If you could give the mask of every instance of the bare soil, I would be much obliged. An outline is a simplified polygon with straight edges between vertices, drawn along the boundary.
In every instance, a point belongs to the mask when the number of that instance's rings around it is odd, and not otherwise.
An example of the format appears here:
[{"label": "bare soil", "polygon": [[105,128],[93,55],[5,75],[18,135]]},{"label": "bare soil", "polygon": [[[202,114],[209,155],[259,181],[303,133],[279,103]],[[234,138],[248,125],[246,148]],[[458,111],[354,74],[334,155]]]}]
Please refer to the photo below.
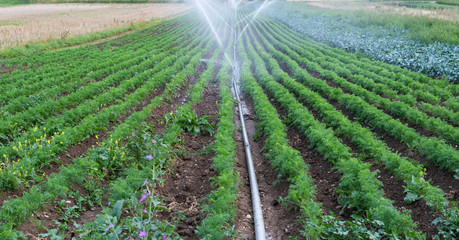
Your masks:
[{"label": "bare soil", "polygon": [[[183,132],[180,137],[184,143],[175,147],[180,153],[170,170],[171,174],[167,175],[164,179],[164,185],[158,193],[162,196],[166,197],[164,204],[168,207],[168,211],[163,211],[158,214],[158,218],[173,221],[178,211],[183,211],[183,215],[187,218],[178,222],[177,229],[177,233],[184,239],[196,239],[198,238],[195,232],[196,228],[205,217],[206,213],[201,212],[201,206],[205,199],[213,189],[211,185],[211,180],[216,174],[213,168],[211,168],[213,154],[210,150],[211,144],[215,139],[207,132],[201,135],[194,136],[191,133]],[[216,125],[218,110],[216,103],[219,99],[218,94],[218,89],[212,82],[204,91],[204,99],[191,109],[195,111],[198,118],[203,116],[212,115],[213,117],[207,119],[212,125]]]}]

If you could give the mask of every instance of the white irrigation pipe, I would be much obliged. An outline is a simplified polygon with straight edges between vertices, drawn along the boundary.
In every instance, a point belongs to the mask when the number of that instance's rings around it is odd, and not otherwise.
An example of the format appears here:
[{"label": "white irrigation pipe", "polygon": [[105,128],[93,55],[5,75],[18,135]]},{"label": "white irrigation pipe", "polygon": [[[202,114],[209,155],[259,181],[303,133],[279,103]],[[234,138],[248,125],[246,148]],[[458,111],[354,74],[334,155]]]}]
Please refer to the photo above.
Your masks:
[{"label": "white irrigation pipe", "polygon": [[[236,60],[236,48],[238,39],[235,30],[233,38],[237,40],[234,42],[233,51],[233,74],[232,81],[233,87],[235,94],[236,99],[238,103],[239,112],[239,116],[241,124],[245,151],[246,155],[249,177],[251,193],[252,203],[254,218],[254,222],[255,234],[256,240],[264,240],[266,239],[263,215],[259,193],[257,180],[252,157],[251,152],[250,144],[245,125],[239,91],[237,82],[238,82],[240,77],[239,66]],[[235,27],[232,29],[236,29],[236,25]]]}]

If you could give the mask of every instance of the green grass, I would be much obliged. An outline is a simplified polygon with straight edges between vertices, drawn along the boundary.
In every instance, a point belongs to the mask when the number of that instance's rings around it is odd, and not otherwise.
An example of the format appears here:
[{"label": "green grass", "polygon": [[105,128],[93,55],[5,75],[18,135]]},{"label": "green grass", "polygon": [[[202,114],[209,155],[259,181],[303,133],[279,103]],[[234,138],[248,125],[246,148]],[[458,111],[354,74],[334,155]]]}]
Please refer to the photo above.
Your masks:
[{"label": "green grass", "polygon": [[27,4],[31,1],[29,0],[0,0],[0,7],[5,7],[17,5],[23,4]]},{"label": "green grass", "polygon": [[383,14],[379,13],[362,11],[354,12],[343,12],[335,16],[337,16],[355,25],[363,27],[374,26],[381,26],[389,28],[406,29],[408,33],[409,38],[421,41],[426,43],[439,42],[453,44],[459,44],[459,24],[450,21],[437,19],[426,17],[418,17],[386,13]]},{"label": "green grass", "polygon": [[453,44],[459,44],[459,24],[451,21],[444,20],[427,17],[402,15],[393,13],[386,11],[348,10],[347,11],[341,10],[326,9],[315,7],[305,4],[290,2],[289,6],[305,14],[318,15],[322,15],[337,19],[341,19],[350,24],[367,28],[372,28],[381,26],[391,29],[395,28],[407,30],[409,38],[427,43],[438,42]]},{"label": "green grass", "polygon": [[436,2],[441,4],[454,5],[459,6],[459,0],[437,0]]},{"label": "green grass", "polygon": [[400,3],[399,2],[400,6],[405,6],[413,8],[434,9],[453,9],[458,7],[459,6],[443,4],[439,3],[423,2],[407,2],[405,3]]}]

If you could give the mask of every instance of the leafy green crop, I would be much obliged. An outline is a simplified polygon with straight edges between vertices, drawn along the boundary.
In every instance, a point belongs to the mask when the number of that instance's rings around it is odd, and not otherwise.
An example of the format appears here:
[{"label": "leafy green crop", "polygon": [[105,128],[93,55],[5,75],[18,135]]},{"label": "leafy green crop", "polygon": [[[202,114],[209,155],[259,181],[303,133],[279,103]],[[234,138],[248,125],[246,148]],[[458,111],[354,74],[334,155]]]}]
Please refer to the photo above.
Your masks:
[{"label": "leafy green crop", "polygon": [[176,113],[169,113],[165,115],[165,123],[169,123],[173,122],[179,124],[182,128],[184,130],[191,133],[195,136],[203,133],[202,130],[207,131],[211,136],[213,133],[213,128],[211,124],[206,120],[214,116],[205,116],[198,118],[194,112],[188,107],[182,107],[177,109]]}]

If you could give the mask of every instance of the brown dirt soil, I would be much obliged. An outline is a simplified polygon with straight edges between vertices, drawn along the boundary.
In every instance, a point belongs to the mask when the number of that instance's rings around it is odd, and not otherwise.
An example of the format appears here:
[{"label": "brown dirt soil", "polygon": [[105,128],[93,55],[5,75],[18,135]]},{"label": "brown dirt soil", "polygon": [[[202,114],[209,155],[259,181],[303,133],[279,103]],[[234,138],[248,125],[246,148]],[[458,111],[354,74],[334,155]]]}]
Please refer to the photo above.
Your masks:
[{"label": "brown dirt soil", "polygon": [[374,171],[378,170],[377,178],[383,183],[382,189],[383,189],[385,193],[385,197],[394,201],[393,204],[399,211],[410,210],[412,218],[418,225],[418,229],[426,234],[427,239],[433,239],[434,235],[439,234],[435,226],[431,225],[432,221],[439,217],[443,217],[439,213],[431,211],[427,205],[425,200],[421,199],[411,204],[407,204],[404,200],[405,195],[403,186],[406,185],[394,177],[386,170],[382,164],[375,164],[370,167],[371,171]]},{"label": "brown dirt soil", "polygon": [[[266,235],[267,239],[286,239],[290,236],[296,237],[300,237],[301,224],[296,220],[300,215],[299,211],[282,207],[278,201],[280,197],[286,197],[288,193],[289,183],[283,178],[278,180],[278,174],[272,167],[269,161],[265,159],[262,154],[262,150],[264,143],[264,138],[254,141],[254,135],[256,135],[256,122],[253,118],[254,113],[252,99],[244,94],[242,94],[241,99],[243,106],[242,110],[244,115],[247,132],[249,138],[254,166],[256,170],[257,178],[263,213]],[[235,232],[241,232],[236,235],[236,238],[255,239],[254,233],[252,205],[248,175],[246,157],[244,151],[244,145],[241,132],[237,132],[237,156],[236,169],[239,173],[243,186],[240,187],[239,199],[237,204],[238,208],[238,213],[235,220]],[[239,109],[237,109],[236,126],[238,130],[240,125],[239,118]]]},{"label": "brown dirt soil", "polygon": [[[51,221],[56,220],[64,216],[63,215],[59,207],[57,207],[56,203],[61,201],[65,201],[65,206],[70,207],[77,205],[78,199],[67,197],[65,198],[58,198],[53,201],[53,203],[46,203],[43,210],[35,212],[27,222],[25,222],[18,227],[17,230],[22,232],[30,239],[43,239],[38,237],[39,234],[43,234],[47,232],[46,229],[53,229],[57,227],[57,225]],[[70,229],[74,229],[72,221],[74,221],[78,224],[84,225],[84,223],[95,220],[97,215],[101,212],[102,208],[101,206],[91,206],[86,203],[82,205],[85,210],[86,211],[77,213],[81,215],[77,219],[76,217],[70,218],[69,225]],[[77,191],[83,196],[91,194],[81,186],[77,185],[74,185],[70,188],[74,191]],[[65,239],[70,239],[78,236],[74,234],[70,233],[66,235]],[[101,189],[107,189],[108,185],[105,182]],[[38,230],[38,225],[41,220],[42,225]],[[104,195],[103,199],[107,199]]]},{"label": "brown dirt soil", "polygon": [[[342,206],[338,202],[338,195],[334,190],[338,185],[342,176],[342,174],[333,169],[334,165],[325,159],[318,153],[314,150],[309,148],[310,143],[307,137],[297,129],[292,126],[287,126],[287,136],[292,147],[300,152],[301,156],[309,167],[309,171],[315,183],[317,193],[316,194],[316,200],[322,204],[323,212],[327,214],[331,211],[339,220],[350,220],[351,211],[345,208],[341,215]],[[280,104],[270,99],[273,106],[277,109],[279,114],[283,119],[287,119],[288,115],[287,110],[281,107]]]},{"label": "brown dirt soil", "polygon": [[[176,148],[181,154],[177,158],[171,168],[171,174],[164,178],[164,184],[157,193],[167,198],[164,203],[169,209],[158,214],[159,219],[165,219],[171,222],[175,219],[177,211],[183,211],[183,215],[187,218],[178,222],[176,232],[184,239],[197,239],[195,231],[201,220],[205,218],[206,213],[201,212],[201,205],[212,190],[210,178],[216,175],[215,171],[211,168],[213,153],[208,153],[208,149],[215,138],[206,132],[205,134],[194,136],[190,133],[182,133],[180,137],[183,141],[183,145],[176,146]],[[218,89],[212,84],[204,90],[204,99],[196,105],[193,109],[196,113],[197,117],[202,117],[208,115],[214,116],[207,119],[211,124],[215,125],[217,120],[215,116],[218,114],[218,109],[216,103],[218,99]]]}]

